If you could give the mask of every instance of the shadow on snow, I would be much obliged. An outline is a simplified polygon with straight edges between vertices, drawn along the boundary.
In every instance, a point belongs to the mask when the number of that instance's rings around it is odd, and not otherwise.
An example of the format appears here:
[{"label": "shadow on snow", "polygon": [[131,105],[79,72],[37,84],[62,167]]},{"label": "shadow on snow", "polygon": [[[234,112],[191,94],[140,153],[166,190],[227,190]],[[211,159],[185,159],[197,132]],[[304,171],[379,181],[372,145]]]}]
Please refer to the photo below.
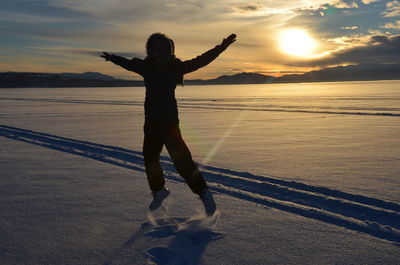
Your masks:
[{"label": "shadow on snow", "polygon": [[153,238],[161,240],[166,239],[168,242],[167,246],[153,247],[137,255],[144,255],[148,264],[163,265],[173,264],[186,265],[195,265],[200,263],[202,255],[207,245],[211,242],[222,238],[223,234],[212,231],[209,227],[195,224],[191,224],[191,220],[184,218],[174,218],[174,223],[168,218],[161,218],[146,222],[141,225],[141,226],[120,248],[115,251],[104,265],[123,264],[136,264],[138,259],[136,255],[131,254],[135,252],[133,249],[134,244],[139,240],[146,237]]},{"label": "shadow on snow", "polygon": [[[299,215],[367,234],[379,238],[387,240],[400,246],[400,205],[396,203],[365,196],[348,193],[328,188],[310,185],[292,181],[288,181],[269,176],[262,176],[216,167],[204,165],[199,165],[207,181],[214,192],[220,193]],[[58,136],[40,132],[0,125],[0,136],[93,159],[145,173],[142,153],[120,147],[105,145]],[[167,178],[179,182],[185,182],[177,174],[170,159],[164,156],[160,158]],[[151,253],[158,253],[163,250],[156,249]]]}]

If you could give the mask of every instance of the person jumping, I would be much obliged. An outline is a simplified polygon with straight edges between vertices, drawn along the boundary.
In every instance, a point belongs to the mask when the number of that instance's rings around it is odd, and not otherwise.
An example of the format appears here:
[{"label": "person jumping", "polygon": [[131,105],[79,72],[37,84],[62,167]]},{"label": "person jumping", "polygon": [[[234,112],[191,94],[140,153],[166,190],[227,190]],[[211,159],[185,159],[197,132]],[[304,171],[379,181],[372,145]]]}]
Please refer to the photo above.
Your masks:
[{"label": "person jumping", "polygon": [[100,56],[104,59],[142,76],[144,80],[146,90],[145,103],[145,116],[143,152],[145,169],[149,185],[152,192],[153,200],[149,206],[150,211],[160,207],[164,199],[169,195],[169,191],[165,186],[165,181],[162,168],[160,164],[160,153],[165,145],[177,171],[185,180],[193,192],[198,195],[203,203],[207,216],[212,216],[216,211],[216,204],[207,184],[193,160],[190,152],[182,137],[179,125],[178,111],[175,91],[177,84],[183,84],[183,76],[209,64],[230,45],[236,41],[236,35],[232,34],[223,39],[222,43],[199,56],[190,60],[182,61],[175,57],[175,48],[173,40],[161,33],[154,33],[148,39],[146,45],[147,58],[143,59],[135,58],[129,59],[105,52]]}]

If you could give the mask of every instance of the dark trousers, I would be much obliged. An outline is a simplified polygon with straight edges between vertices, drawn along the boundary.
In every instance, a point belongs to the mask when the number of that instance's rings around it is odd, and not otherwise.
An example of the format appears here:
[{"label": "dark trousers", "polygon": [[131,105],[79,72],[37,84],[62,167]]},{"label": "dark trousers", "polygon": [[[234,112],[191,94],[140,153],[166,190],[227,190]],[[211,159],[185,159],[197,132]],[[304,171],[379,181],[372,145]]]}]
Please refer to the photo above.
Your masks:
[{"label": "dark trousers", "polygon": [[165,145],[177,171],[185,180],[193,192],[200,195],[207,187],[206,183],[193,160],[190,152],[181,135],[178,119],[162,119],[146,119],[144,127],[144,138],[143,151],[146,173],[150,188],[153,191],[157,191],[163,188],[165,184],[165,181],[162,168],[160,164],[160,154],[164,145]]}]

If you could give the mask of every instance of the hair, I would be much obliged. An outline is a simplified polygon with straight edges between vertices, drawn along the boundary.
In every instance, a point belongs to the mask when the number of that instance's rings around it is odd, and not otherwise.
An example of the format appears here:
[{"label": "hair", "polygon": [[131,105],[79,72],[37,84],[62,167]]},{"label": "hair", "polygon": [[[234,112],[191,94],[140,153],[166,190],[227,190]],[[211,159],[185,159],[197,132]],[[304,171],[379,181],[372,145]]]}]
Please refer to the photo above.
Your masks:
[{"label": "hair", "polygon": [[171,51],[171,55],[174,56],[174,52],[175,48],[173,40],[169,38],[164,34],[160,33],[153,33],[148,39],[146,45],[146,51],[148,56],[151,57],[152,57],[153,49],[156,43],[160,43],[161,44],[165,47],[169,49]]},{"label": "hair", "polygon": [[[153,49],[156,43],[160,43],[171,51],[171,54],[172,58],[175,58],[175,48],[174,41],[168,37],[164,34],[160,33],[153,33],[148,39],[146,45],[146,47],[147,57],[152,58],[153,54]],[[182,85],[182,87],[184,82],[183,80],[183,76],[184,75],[180,74],[177,77],[177,83]]]}]

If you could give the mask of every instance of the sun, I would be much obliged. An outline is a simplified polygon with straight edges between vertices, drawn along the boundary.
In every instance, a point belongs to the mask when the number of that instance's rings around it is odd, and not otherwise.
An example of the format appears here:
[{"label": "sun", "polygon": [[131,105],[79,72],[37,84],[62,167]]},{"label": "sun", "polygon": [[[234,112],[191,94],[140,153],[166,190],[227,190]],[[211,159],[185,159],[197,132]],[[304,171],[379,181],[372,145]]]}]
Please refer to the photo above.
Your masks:
[{"label": "sun", "polygon": [[312,55],[313,50],[314,51],[316,44],[315,40],[308,35],[306,31],[299,29],[289,29],[282,32],[280,36],[280,46],[282,50],[286,53],[294,56],[305,57]]}]

